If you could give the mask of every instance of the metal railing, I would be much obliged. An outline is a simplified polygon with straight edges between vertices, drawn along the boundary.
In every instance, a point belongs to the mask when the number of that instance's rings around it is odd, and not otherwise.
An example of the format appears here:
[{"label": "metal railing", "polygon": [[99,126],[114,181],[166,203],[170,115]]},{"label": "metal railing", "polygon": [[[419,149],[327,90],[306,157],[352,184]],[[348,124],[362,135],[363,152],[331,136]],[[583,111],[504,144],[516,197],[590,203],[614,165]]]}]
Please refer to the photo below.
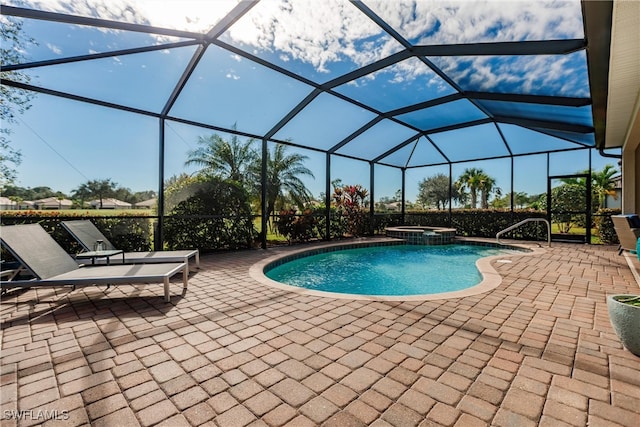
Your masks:
[{"label": "metal railing", "polygon": [[544,218],[528,218],[519,222],[505,229],[500,231],[496,234],[496,238],[497,242],[501,244],[500,240],[500,236],[505,233],[510,231],[526,223],[531,222],[543,222],[546,224],[547,228],[548,246],[551,247],[551,226],[548,220]]}]

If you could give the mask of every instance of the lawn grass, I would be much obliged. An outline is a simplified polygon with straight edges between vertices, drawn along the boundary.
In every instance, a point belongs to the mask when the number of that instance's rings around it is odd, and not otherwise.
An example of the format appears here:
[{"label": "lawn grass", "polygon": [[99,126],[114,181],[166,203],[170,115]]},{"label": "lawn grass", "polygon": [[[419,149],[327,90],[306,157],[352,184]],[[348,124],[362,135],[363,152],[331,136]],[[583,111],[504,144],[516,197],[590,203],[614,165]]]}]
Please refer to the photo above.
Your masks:
[{"label": "lawn grass", "polygon": [[[277,233],[276,227],[273,221],[269,220],[267,227],[267,231],[266,236],[267,242],[282,243],[286,243],[287,241],[286,237]],[[262,225],[262,221],[260,217],[253,219],[254,228],[260,232]]]},{"label": "lawn grass", "polygon": [[[577,227],[573,226],[567,234],[574,235],[579,235],[586,236],[586,229],[583,227]],[[598,230],[595,228],[591,228],[591,244],[600,244],[602,243],[598,234]],[[551,226],[551,230],[552,234],[561,234],[559,230],[558,224],[552,222]]]}]

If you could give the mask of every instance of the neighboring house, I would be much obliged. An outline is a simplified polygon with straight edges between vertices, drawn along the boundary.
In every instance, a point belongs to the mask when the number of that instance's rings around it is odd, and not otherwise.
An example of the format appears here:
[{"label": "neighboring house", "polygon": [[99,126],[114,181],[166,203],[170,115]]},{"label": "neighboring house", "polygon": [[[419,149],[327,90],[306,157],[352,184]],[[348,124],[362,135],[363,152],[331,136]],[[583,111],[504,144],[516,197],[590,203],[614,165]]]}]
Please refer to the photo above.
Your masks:
[{"label": "neighboring house", "polygon": [[622,176],[618,175],[611,178],[612,185],[614,183],[614,188],[616,195],[615,197],[611,196],[607,196],[605,200],[605,207],[609,209],[621,209],[622,203]]},{"label": "neighboring house", "polygon": [[67,199],[59,199],[55,197],[49,197],[43,199],[35,200],[33,203],[35,209],[45,210],[48,209],[71,209],[73,202]]},{"label": "neighboring house", "polygon": [[23,210],[35,209],[35,202],[33,201],[24,200],[20,202],[19,205],[18,209]]},{"label": "neighboring house", "polygon": [[102,201],[102,207],[101,207],[99,198],[90,202],[91,207],[97,209],[130,209],[133,207],[130,203],[122,201],[112,198],[103,198]]},{"label": "neighboring house", "polygon": [[402,203],[400,202],[392,202],[384,205],[385,209],[389,211],[395,211],[400,212],[402,209]]},{"label": "neighboring house", "polygon": [[148,200],[135,203],[134,207],[137,209],[150,209],[155,208],[157,204],[157,198],[153,198]]},{"label": "neighboring house", "polygon": [[1,197],[0,195],[0,210],[13,210],[17,208],[17,206],[16,202],[15,202],[10,199],[6,197]]}]

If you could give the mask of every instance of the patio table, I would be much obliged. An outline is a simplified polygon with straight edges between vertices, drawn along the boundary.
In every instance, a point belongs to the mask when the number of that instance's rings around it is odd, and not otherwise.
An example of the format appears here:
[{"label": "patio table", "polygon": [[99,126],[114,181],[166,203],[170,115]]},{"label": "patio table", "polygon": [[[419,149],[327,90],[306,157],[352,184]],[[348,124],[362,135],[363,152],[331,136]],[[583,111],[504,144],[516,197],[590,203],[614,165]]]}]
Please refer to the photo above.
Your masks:
[{"label": "patio table", "polygon": [[115,249],[113,250],[102,250],[94,251],[82,252],[76,255],[76,259],[91,259],[91,264],[95,264],[95,260],[101,258],[106,258],[107,265],[111,264],[110,263],[110,258],[116,255],[122,255],[122,263],[125,263],[124,251]]}]

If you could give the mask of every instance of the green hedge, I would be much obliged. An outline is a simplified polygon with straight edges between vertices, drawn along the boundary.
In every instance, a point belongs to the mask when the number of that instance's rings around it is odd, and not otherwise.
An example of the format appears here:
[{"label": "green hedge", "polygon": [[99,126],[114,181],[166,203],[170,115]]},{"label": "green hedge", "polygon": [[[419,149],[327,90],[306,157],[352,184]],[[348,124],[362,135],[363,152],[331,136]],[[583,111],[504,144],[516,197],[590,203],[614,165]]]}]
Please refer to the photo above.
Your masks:
[{"label": "green hedge", "polygon": [[96,226],[114,246],[125,251],[146,251],[151,249],[152,224],[153,218],[147,217],[139,217],[132,214],[120,214],[108,217],[99,217],[93,216],[89,217],[81,210],[77,215],[67,211],[61,212],[55,211],[25,210],[23,211],[3,211],[0,221],[2,225],[38,223],[68,252],[73,254],[80,252],[82,248],[61,225],[61,221],[69,220],[90,219]]},{"label": "green hedge", "polygon": [[222,249],[236,249],[253,247],[257,233],[253,225],[253,218],[249,201],[249,195],[239,184],[212,179],[208,181],[192,183],[180,190],[187,196],[183,197],[178,193],[175,199],[180,201],[173,207],[164,220],[164,239],[169,249],[177,249],[196,248],[204,252]]},{"label": "green hedge", "polygon": [[[414,211],[407,214],[407,224],[455,228],[457,235],[468,237],[482,237],[495,238],[497,233],[527,218],[546,218],[546,212],[527,210],[469,209],[457,209],[451,211],[451,219],[449,223],[449,211]],[[521,226],[514,230],[504,234],[504,238],[526,240],[547,240],[546,226],[539,222],[532,222]]]},{"label": "green hedge", "polygon": [[[213,250],[250,248],[254,246],[258,234],[253,225],[251,210],[246,192],[235,184],[219,182],[199,182],[189,185],[189,196],[178,202],[165,218],[164,242],[167,249],[197,248],[204,252]],[[85,211],[75,214],[67,212],[26,210],[28,211],[4,211],[0,219],[0,224],[7,225],[39,222],[68,253],[79,253],[81,248],[59,223],[64,220],[90,219],[115,246],[126,251],[144,251],[152,249],[155,222],[158,218],[136,216],[132,213],[105,217],[87,216]],[[449,211],[408,211],[403,224],[401,214],[377,214],[372,217],[368,213],[362,218],[361,231],[363,235],[379,234],[384,235],[386,227],[400,225],[415,225],[453,227],[460,236],[495,238],[496,233],[527,218],[546,218],[546,213],[542,211],[520,210],[493,210],[470,209],[452,211],[449,223]],[[291,242],[306,241],[316,239],[326,240],[326,217],[324,207],[317,207],[300,215],[288,212],[280,219],[279,230]],[[601,242],[611,244],[619,243],[610,216],[621,213],[619,209],[604,209],[594,215],[594,224]],[[534,221],[503,235],[507,239],[530,240],[546,240],[546,225]],[[332,208],[330,215],[330,234],[332,239],[344,238],[347,234],[349,220]]]},{"label": "green hedge", "polygon": [[621,209],[600,209],[597,213],[594,219],[595,226],[598,230],[598,235],[602,243],[617,244],[619,243],[619,241],[614,228],[613,223],[611,219],[611,215],[617,215],[621,213]]}]

